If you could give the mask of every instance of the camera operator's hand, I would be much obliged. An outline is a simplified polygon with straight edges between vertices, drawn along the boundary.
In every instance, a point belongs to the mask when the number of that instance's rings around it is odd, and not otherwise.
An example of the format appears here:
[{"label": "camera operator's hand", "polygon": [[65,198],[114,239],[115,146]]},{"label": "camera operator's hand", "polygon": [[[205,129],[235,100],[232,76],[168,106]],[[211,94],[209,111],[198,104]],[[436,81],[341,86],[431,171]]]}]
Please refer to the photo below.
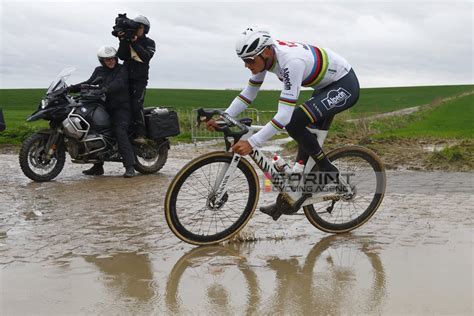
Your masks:
[{"label": "camera operator's hand", "polygon": [[136,34],[131,40],[131,42],[135,42],[138,38],[138,37]]},{"label": "camera operator's hand", "polygon": [[126,40],[125,36],[125,32],[121,31],[117,33],[117,36],[120,41],[122,41]]}]

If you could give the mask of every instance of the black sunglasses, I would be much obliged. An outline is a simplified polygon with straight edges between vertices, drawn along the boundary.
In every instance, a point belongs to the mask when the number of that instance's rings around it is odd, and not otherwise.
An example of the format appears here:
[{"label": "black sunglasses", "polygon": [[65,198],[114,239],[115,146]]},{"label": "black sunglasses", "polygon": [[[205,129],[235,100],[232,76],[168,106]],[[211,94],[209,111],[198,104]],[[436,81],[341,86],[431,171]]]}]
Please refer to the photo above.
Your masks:
[{"label": "black sunglasses", "polygon": [[242,58],[242,60],[243,60],[245,64],[251,65],[251,64],[255,63],[255,61],[256,57],[260,55],[263,51],[263,50],[253,56]]}]

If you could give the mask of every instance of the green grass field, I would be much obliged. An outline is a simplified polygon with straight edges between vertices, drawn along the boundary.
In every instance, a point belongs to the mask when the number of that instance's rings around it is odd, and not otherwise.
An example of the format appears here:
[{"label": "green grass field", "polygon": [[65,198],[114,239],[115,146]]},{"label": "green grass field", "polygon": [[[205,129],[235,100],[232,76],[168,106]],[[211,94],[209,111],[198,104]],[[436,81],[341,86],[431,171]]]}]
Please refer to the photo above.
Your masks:
[{"label": "green grass field", "polygon": [[390,129],[377,136],[382,137],[398,137],[411,138],[420,137],[443,138],[463,138],[470,139],[474,138],[474,95],[470,95],[449,101],[433,109],[429,109],[419,115],[416,115],[414,120],[405,126],[394,129]]},{"label": "green grass field", "polygon": [[[344,114],[349,118],[354,117],[362,117],[435,102],[436,100],[453,96],[466,92],[474,90],[474,85],[459,85],[457,86],[433,86],[411,87],[383,88],[362,89],[359,102]],[[1,89],[0,94],[0,106],[3,110],[7,126],[6,131],[0,133],[0,143],[18,144],[35,130],[47,126],[47,121],[40,122],[26,123],[25,119],[33,112],[44,95],[46,89]],[[170,89],[148,89],[144,106],[171,106],[178,110],[182,123],[183,134],[180,139],[189,138],[188,121],[188,114],[191,109],[200,107],[217,108],[225,108],[239,92],[235,90],[192,90]],[[280,91],[261,91],[252,106],[261,111],[276,111],[276,106]],[[312,90],[303,90],[300,96],[299,103],[303,102],[310,97]],[[424,126],[420,126],[421,129],[429,127],[431,122]],[[439,113],[440,118],[450,113]],[[458,123],[453,129],[462,129]],[[405,130],[405,135],[410,134],[410,130]],[[458,135],[453,130],[450,135]],[[460,132],[463,136],[466,132]]]}]

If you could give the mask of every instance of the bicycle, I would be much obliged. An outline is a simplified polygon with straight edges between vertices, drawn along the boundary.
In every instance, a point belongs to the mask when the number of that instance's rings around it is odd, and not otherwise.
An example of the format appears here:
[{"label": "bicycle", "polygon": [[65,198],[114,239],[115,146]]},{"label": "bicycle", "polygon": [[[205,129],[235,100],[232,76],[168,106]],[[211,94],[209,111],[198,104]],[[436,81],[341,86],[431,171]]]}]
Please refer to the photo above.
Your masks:
[{"label": "bicycle", "polygon": [[[164,207],[167,224],[178,238],[190,244],[199,245],[215,244],[232,238],[248,223],[256,208],[259,197],[259,179],[254,167],[248,160],[236,153],[230,152],[231,145],[230,138],[235,142],[248,138],[264,126],[254,126],[249,118],[235,119],[223,111],[198,109],[198,123],[209,120],[215,115],[220,115],[218,131],[223,133],[226,147],[225,151],[209,152],[190,161],[179,171],[170,184],[166,194]],[[293,214],[302,207],[305,215],[312,225],[327,233],[342,233],[350,231],[367,222],[374,214],[382,202],[386,186],[386,176],[383,164],[374,152],[361,146],[346,146],[328,152],[327,157],[339,170],[340,177],[315,191],[308,190],[318,177],[317,166],[312,158],[306,162],[303,173],[296,184],[288,185],[291,179],[279,172],[260,149],[255,148],[249,156],[259,169],[271,175],[271,181],[280,193],[278,199],[291,201],[287,214]],[[322,147],[327,131],[313,129]]]}]

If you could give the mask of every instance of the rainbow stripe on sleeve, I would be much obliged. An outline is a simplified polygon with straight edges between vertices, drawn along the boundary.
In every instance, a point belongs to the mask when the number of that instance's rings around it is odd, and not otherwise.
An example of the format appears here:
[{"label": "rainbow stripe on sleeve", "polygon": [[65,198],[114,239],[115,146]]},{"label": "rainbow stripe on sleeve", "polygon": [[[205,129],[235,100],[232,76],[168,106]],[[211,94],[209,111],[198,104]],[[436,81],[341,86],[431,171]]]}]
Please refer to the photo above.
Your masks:
[{"label": "rainbow stripe on sleeve", "polygon": [[284,129],[284,126],[280,123],[274,119],[273,118],[270,122],[273,127],[278,130],[279,130],[279,131]]},{"label": "rainbow stripe on sleeve", "polygon": [[291,106],[295,106],[297,100],[295,100],[283,98],[280,97],[279,99],[279,103],[284,105]]},{"label": "rainbow stripe on sleeve", "polygon": [[241,95],[239,95],[236,97],[248,106],[250,105],[252,101],[251,101],[243,96]]},{"label": "rainbow stripe on sleeve", "polygon": [[260,87],[263,83],[263,81],[255,81],[251,79],[250,79],[248,83],[249,86],[256,87]]},{"label": "rainbow stripe on sleeve", "polygon": [[308,45],[309,46],[314,58],[314,64],[312,69],[309,75],[302,81],[302,86],[309,87],[313,86],[319,83],[324,77],[326,73],[328,66],[328,59],[327,54],[324,49],[320,49],[316,47]]}]

